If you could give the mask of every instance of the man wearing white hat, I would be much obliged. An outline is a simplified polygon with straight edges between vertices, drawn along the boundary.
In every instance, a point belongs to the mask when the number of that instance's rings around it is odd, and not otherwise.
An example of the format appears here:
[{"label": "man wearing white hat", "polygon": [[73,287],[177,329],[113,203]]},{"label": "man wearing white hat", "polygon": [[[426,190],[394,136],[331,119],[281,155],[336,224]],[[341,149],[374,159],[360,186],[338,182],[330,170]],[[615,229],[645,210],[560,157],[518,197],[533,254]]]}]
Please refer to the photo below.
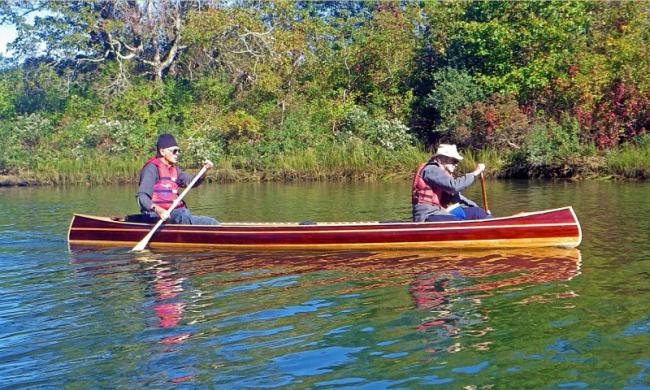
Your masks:
[{"label": "man wearing white hat", "polygon": [[[453,174],[459,161],[463,159],[457,149],[456,145],[446,144],[440,144],[436,152],[428,162],[420,165],[414,177],[412,188],[413,222],[452,221],[467,219],[481,219],[491,217],[488,213],[474,202],[460,194],[460,191],[472,185],[485,168],[485,164],[479,164],[473,172],[455,178]],[[451,210],[451,204],[461,206]]]}]

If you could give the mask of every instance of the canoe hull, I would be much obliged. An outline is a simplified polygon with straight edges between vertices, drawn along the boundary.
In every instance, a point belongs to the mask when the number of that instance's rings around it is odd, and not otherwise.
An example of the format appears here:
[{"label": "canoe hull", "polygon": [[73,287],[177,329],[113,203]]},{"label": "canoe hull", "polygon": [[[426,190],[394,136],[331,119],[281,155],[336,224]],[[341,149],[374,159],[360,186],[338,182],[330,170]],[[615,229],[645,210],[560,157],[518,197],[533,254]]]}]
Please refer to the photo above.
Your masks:
[{"label": "canoe hull", "polygon": [[[153,248],[200,248],[233,249],[390,249],[411,248],[416,249],[461,248],[510,248],[558,246],[563,247],[575,247],[579,245],[582,237],[580,226],[572,207],[520,214],[514,216],[476,221],[418,223],[405,222],[397,223],[368,222],[364,223],[321,223],[314,225],[301,225],[294,223],[229,223],[213,226],[187,225],[163,225],[154,235],[148,245]],[[154,225],[116,221],[109,218],[84,215],[74,215],[71,222],[68,237],[70,245],[133,247],[149,232]]]}]

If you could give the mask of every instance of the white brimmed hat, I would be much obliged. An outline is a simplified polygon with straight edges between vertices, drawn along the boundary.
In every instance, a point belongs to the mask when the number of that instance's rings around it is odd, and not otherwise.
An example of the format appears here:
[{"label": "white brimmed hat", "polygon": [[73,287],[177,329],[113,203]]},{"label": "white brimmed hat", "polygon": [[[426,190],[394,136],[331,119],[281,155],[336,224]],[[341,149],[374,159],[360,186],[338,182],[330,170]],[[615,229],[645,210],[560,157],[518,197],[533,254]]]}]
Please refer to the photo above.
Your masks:
[{"label": "white brimmed hat", "polygon": [[440,156],[444,156],[452,158],[458,160],[458,161],[463,160],[463,158],[459,153],[455,144],[440,144],[436,152],[433,156],[433,157]]}]

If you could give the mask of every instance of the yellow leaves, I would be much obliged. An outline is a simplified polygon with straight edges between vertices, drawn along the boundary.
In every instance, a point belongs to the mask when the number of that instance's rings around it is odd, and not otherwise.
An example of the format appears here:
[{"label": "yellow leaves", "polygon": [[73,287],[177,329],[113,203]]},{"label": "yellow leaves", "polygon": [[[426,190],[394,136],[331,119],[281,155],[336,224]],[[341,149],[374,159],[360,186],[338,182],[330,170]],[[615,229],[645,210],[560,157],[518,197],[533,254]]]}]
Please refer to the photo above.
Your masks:
[{"label": "yellow leaves", "polygon": [[236,143],[257,142],[261,137],[260,131],[261,127],[259,121],[254,117],[242,110],[238,110],[228,114],[224,117],[218,127],[222,129],[224,136],[228,143]]}]

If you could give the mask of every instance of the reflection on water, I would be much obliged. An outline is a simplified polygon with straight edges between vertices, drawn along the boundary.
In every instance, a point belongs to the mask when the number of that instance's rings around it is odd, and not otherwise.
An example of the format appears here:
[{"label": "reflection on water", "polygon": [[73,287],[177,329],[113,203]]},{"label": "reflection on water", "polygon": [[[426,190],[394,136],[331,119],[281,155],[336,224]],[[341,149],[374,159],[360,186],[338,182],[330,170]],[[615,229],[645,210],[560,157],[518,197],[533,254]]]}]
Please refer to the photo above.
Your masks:
[{"label": "reflection on water", "polygon": [[[0,388],[171,388],[177,383],[184,388],[432,388],[476,389],[563,388],[648,388],[650,384],[650,299],[649,278],[650,183],[535,181],[488,181],[490,204],[497,215],[573,205],[582,224],[584,238],[579,250],[476,252],[350,252],[306,253],[146,252],[137,254],[123,250],[68,250],[65,236],[72,213],[120,215],[136,212],[133,186],[0,189]],[[191,192],[189,201],[196,213],[214,216],[224,221],[352,221],[409,218],[409,181],[389,183],[206,184]],[[467,196],[480,200],[480,187],[469,189]]]},{"label": "reflection on water", "polygon": [[[478,351],[489,351],[496,341],[487,337],[493,330],[488,309],[481,304],[495,294],[506,294],[535,285],[568,281],[580,273],[580,252],[575,249],[553,249],[423,253],[405,251],[309,252],[188,252],[145,252],[126,256],[118,251],[106,251],[117,255],[115,261],[96,262],[96,249],[74,248],[69,257],[83,278],[137,279],[141,284],[143,310],[149,311],[149,329],[160,329],[155,344],[167,346],[162,349],[153,348],[163,354],[184,355],[183,344],[214,348],[217,357],[208,370],[217,370],[215,383],[236,387],[249,385],[271,386],[303,383],[305,377],[330,377],[334,367],[359,364],[366,359],[396,359],[419,354],[418,364],[443,364],[448,355],[469,348]],[[174,360],[176,364],[173,373],[166,373],[169,382],[201,382],[194,363],[186,367]],[[393,351],[394,337],[405,338],[412,332],[423,334],[421,345]],[[373,314],[376,300],[382,301],[389,313]],[[283,372],[282,378],[270,379],[263,373],[278,368]],[[554,292],[555,298],[576,296],[571,291]],[[371,341],[353,341],[358,333],[367,335]],[[370,385],[369,379],[355,378],[355,385]],[[306,324],[301,326],[287,320],[299,316]],[[377,327],[385,328],[377,338],[371,336]],[[526,295],[528,300],[550,299]],[[261,355],[260,348],[269,349]]]}]

